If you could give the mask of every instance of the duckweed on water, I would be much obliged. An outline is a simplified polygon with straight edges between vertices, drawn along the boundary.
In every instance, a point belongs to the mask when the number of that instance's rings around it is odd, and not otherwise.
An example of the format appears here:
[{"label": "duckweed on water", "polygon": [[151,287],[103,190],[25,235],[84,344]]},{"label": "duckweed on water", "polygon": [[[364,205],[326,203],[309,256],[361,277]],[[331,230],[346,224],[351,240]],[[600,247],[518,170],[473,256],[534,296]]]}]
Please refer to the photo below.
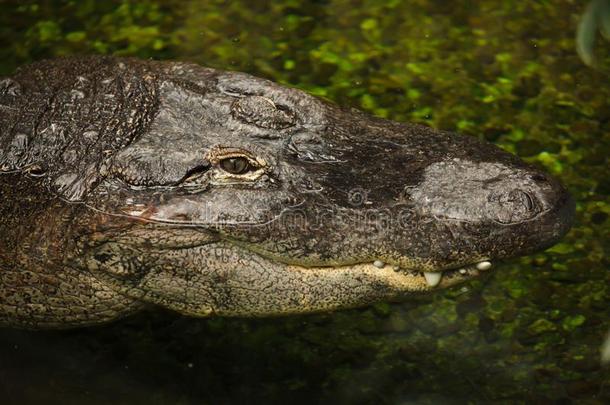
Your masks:
[{"label": "duckweed on water", "polygon": [[[152,398],[159,403],[231,402],[246,398],[271,402],[297,398],[304,402],[337,401],[348,403],[450,403],[504,401],[588,401],[593,404],[610,401],[610,372],[601,366],[600,349],[609,329],[610,277],[608,257],[609,215],[610,89],[607,70],[585,67],[576,52],[575,33],[586,3],[571,1],[413,1],[343,0],[264,2],[228,1],[7,1],[0,3],[0,74],[8,74],[21,64],[43,58],[86,53],[127,55],[145,58],[190,60],[211,67],[246,71],[394,120],[413,121],[486,139],[561,177],[577,201],[577,225],[560,244],[542,253],[501,264],[492,279],[402,304],[379,304],[371,308],[312,316],[257,320],[220,319],[198,320],[153,312],[105,327],[65,332],[35,333],[1,331],[0,393],[31,402],[55,396],[68,402],[102,403],[114,393],[131,402]],[[598,66],[608,66],[610,46],[607,41],[595,41]]]}]

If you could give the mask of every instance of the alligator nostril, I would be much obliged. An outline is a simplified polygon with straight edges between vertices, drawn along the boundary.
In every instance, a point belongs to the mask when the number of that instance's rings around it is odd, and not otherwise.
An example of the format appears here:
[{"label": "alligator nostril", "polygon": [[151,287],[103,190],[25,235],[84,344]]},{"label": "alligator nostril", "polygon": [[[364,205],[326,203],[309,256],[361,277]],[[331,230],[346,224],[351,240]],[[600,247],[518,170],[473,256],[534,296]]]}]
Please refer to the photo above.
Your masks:
[{"label": "alligator nostril", "polygon": [[528,193],[524,192],[520,192],[523,194],[521,195],[523,203],[528,211],[531,211],[533,208],[534,210],[534,203],[531,196]]},{"label": "alligator nostril", "polygon": [[488,198],[488,209],[489,215],[497,221],[506,224],[516,223],[531,219],[539,213],[539,206],[535,196],[519,189],[514,189],[507,193],[492,193]]}]

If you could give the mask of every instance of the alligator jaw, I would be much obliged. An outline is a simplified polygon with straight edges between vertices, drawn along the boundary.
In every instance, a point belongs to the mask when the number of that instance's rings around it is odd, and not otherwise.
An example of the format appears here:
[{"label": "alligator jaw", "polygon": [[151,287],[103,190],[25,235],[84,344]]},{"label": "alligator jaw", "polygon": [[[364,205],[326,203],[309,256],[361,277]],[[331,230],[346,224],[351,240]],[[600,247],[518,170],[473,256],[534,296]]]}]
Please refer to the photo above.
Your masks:
[{"label": "alligator jaw", "polygon": [[491,261],[482,261],[475,264],[462,267],[456,269],[452,269],[441,272],[423,272],[423,275],[429,287],[435,287],[440,284],[443,277],[446,276],[469,278],[472,274],[475,269],[478,272],[485,272],[491,269],[492,265]]},{"label": "alligator jaw", "polygon": [[483,261],[457,268],[434,272],[428,271],[404,270],[395,265],[392,270],[399,272],[407,272],[415,276],[424,281],[428,289],[433,289],[437,287],[443,288],[460,283],[479,276],[484,273],[490,270],[492,266],[491,262],[487,261]]},{"label": "alligator jaw", "polygon": [[292,268],[307,271],[318,272],[322,273],[326,271],[352,271],[355,273],[375,274],[385,279],[389,284],[405,292],[422,292],[447,288],[470,280],[484,275],[490,272],[493,264],[489,261],[482,261],[456,268],[439,271],[421,271],[413,269],[405,269],[395,265],[387,265],[382,261],[376,260],[371,263],[362,263],[350,265],[323,267],[306,267],[295,265],[288,265]]}]

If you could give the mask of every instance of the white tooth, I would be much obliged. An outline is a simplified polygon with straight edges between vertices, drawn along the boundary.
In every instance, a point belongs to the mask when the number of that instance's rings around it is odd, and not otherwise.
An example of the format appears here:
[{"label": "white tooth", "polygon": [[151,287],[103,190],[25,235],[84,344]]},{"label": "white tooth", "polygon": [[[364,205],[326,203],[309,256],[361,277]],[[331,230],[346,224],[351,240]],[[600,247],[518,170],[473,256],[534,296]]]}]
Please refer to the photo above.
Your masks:
[{"label": "white tooth", "polygon": [[378,268],[383,268],[385,265],[385,263],[379,260],[375,260],[373,263],[374,266]]},{"label": "white tooth", "polygon": [[443,275],[439,272],[424,272],[424,276],[428,285],[431,287],[435,287],[436,286],[440,283],[442,276]]},{"label": "white tooth", "polygon": [[396,271],[400,270],[400,267],[396,265],[394,265],[393,268],[394,271]]},{"label": "white tooth", "polygon": [[492,266],[491,262],[487,261],[483,261],[478,263],[477,262],[476,267],[477,269],[482,271],[490,269]]},{"label": "white tooth", "polygon": [[459,273],[463,275],[467,273],[467,270],[463,268],[461,268],[460,270],[459,268]]}]

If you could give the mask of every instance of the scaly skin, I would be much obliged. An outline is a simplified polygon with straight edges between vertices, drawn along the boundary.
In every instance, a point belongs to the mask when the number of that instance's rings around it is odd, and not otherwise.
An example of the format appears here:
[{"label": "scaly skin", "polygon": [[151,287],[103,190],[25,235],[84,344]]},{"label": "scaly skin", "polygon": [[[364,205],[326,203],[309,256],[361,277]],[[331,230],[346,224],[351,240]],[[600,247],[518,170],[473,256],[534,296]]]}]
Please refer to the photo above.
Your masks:
[{"label": "scaly skin", "polygon": [[40,62],[23,68],[0,82],[0,325],[30,328],[72,327],[106,322],[154,303],[193,316],[225,315],[262,316],[332,310],[448,287],[488,272],[486,261],[521,255],[552,245],[570,228],[574,206],[567,192],[556,180],[494,146],[478,140],[418,126],[378,119],[354,110],[346,110],[301,92],[241,73],[217,71],[186,63],[91,57]]}]

